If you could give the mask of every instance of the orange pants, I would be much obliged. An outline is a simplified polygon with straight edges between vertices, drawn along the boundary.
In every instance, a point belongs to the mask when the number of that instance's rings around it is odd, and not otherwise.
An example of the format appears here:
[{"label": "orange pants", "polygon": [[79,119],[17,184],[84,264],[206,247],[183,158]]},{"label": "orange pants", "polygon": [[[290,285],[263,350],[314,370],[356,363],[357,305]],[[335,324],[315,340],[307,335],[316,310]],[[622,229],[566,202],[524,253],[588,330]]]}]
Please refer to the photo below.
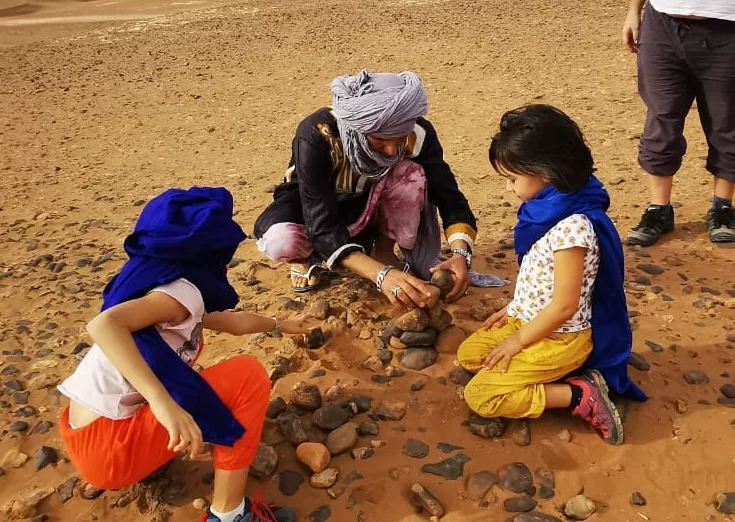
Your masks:
[{"label": "orange pants", "polygon": [[[111,490],[127,487],[141,480],[177,455],[167,449],[169,438],[167,430],[159,423],[152,413],[149,406],[145,404],[131,418],[116,420],[100,417],[88,425],[75,429],[69,427],[69,407],[62,412],[59,424],[59,428],[70,458],[83,478],[96,487]],[[243,355],[234,357],[205,369],[200,374],[210,385],[239,422],[247,429],[244,436],[237,440],[233,447],[213,446],[214,469],[233,470],[248,467],[253,459],[260,440],[271,388],[269,378],[263,366],[253,357]]]}]

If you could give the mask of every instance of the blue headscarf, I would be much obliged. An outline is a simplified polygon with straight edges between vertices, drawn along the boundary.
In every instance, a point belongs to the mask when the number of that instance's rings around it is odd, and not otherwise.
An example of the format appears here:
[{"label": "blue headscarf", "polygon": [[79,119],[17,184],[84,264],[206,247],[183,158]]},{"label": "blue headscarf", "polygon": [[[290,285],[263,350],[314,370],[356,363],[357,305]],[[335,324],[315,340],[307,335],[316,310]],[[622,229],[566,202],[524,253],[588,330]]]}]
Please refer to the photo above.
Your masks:
[{"label": "blue headscarf", "polygon": [[[112,278],[103,291],[102,311],[123,302],[144,296],[155,287],[185,278],[198,288],[202,295],[206,312],[221,311],[234,308],[240,299],[228,281],[226,273],[227,266],[238,246],[246,237],[239,225],[232,220],[233,197],[225,188],[194,187],[187,190],[171,189],[152,199],[143,209],[132,233],[125,239],[124,248],[130,258],[117,275]],[[153,325],[133,333],[133,337],[143,357],[176,403],[191,414],[202,432],[204,441],[230,447],[246,430],[233,416],[216,393],[200,375],[186,364],[162,338]]]},{"label": "blue headscarf", "polygon": [[627,306],[624,291],[624,258],[621,240],[612,222],[606,213],[610,203],[609,195],[601,183],[595,176],[591,176],[586,185],[573,193],[561,193],[549,184],[531,200],[522,204],[518,211],[518,222],[514,231],[515,249],[520,262],[532,246],[560,221],[574,214],[583,214],[591,220],[599,244],[600,263],[592,294],[592,306],[591,322],[593,349],[584,366],[600,371],[611,389],[619,394],[635,400],[646,400],[646,396],[627,376],[627,362],[632,346],[632,333],[627,312]]}]

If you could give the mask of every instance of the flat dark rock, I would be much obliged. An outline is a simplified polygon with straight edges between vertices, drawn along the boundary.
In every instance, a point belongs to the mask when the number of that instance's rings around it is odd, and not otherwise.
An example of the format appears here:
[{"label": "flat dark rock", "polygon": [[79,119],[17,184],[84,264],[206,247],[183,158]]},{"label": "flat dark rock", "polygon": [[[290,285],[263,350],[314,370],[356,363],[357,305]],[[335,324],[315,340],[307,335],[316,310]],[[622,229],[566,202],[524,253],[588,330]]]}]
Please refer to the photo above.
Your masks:
[{"label": "flat dark rock", "polygon": [[393,352],[390,350],[385,348],[383,349],[378,350],[377,354],[376,354],[380,360],[383,364],[384,365],[386,365],[392,361],[393,357]]},{"label": "flat dark rock", "polygon": [[28,430],[29,426],[28,422],[22,421],[14,421],[10,426],[9,430],[11,431],[9,432],[24,432]]},{"label": "flat dark rock", "polygon": [[696,385],[707,384],[710,382],[709,378],[703,371],[697,370],[693,370],[684,373],[683,377],[686,382],[691,385]]},{"label": "flat dark rock", "polygon": [[467,491],[469,496],[472,500],[479,501],[483,499],[489,490],[499,482],[498,476],[494,473],[487,471],[482,471],[473,474],[469,477],[467,485]]},{"label": "flat dark rock", "polygon": [[410,347],[425,347],[432,346],[435,344],[437,337],[437,332],[433,329],[428,329],[421,332],[405,331],[399,338],[402,343]]},{"label": "flat dark rock", "polygon": [[541,489],[545,489],[553,491],[555,488],[555,475],[553,471],[547,468],[537,468],[534,472],[534,476]]},{"label": "flat dark rock", "polygon": [[720,391],[724,397],[728,398],[729,399],[735,399],[735,384],[731,383],[728,383],[721,386]]},{"label": "flat dark rock", "polygon": [[651,286],[652,283],[650,278],[645,276],[639,275],[634,278],[635,282],[642,285],[647,286]]},{"label": "flat dark rock", "polygon": [[641,355],[635,352],[632,352],[629,357],[627,363],[634,368],[640,371],[650,371],[650,363]]},{"label": "flat dark rock", "polygon": [[380,374],[376,374],[371,376],[371,381],[377,384],[385,384],[391,381],[393,379],[389,376]]},{"label": "flat dark rock", "polygon": [[437,359],[437,352],[432,348],[409,348],[404,353],[401,359],[401,364],[407,368],[416,371],[420,371],[434,364]]},{"label": "flat dark rock", "polygon": [[645,343],[653,352],[658,353],[663,351],[663,347],[660,345],[652,341],[646,339]]},{"label": "flat dark rock", "polygon": [[365,478],[359,471],[352,471],[345,477],[344,481],[343,481],[345,485],[348,485],[356,481],[361,480]]},{"label": "flat dark rock", "polygon": [[325,376],[327,373],[325,369],[321,368],[317,368],[308,373],[307,376],[309,378],[317,378]]},{"label": "flat dark rock", "polygon": [[630,500],[630,504],[632,505],[639,506],[645,506],[647,503],[646,499],[643,496],[640,492],[636,491],[631,494]]},{"label": "flat dark rock", "polygon": [[276,418],[287,409],[287,405],[285,401],[282,397],[276,397],[269,402],[266,411],[266,417],[270,419],[274,419]]},{"label": "flat dark rock", "polygon": [[281,493],[287,496],[292,496],[297,492],[300,486],[304,481],[304,477],[298,472],[291,470],[284,470],[279,473],[279,482],[278,486]]},{"label": "flat dark rock", "polygon": [[428,383],[428,377],[422,375],[415,381],[411,384],[410,390],[413,392],[417,392],[422,390]]},{"label": "flat dark rock", "polygon": [[503,504],[505,510],[512,513],[529,512],[536,508],[537,504],[537,501],[528,495],[522,495],[515,497],[511,497],[505,500]]},{"label": "flat dark rock", "polygon": [[16,379],[12,380],[6,381],[4,385],[9,391],[13,392],[17,392],[23,390],[24,388],[22,383]]},{"label": "flat dark rock", "polygon": [[345,409],[335,404],[328,404],[320,408],[315,411],[312,416],[312,420],[318,427],[328,431],[333,430],[341,426],[349,420],[350,416]]},{"label": "flat dark rock", "polygon": [[442,453],[447,454],[452,453],[452,452],[464,449],[463,447],[455,446],[448,443],[440,442],[437,445],[437,449],[439,449]]},{"label": "flat dark rock", "polygon": [[331,517],[331,509],[329,505],[321,505],[309,514],[308,517],[309,522],[324,522]]},{"label": "flat dark rock", "polygon": [[61,484],[56,488],[60,502],[63,504],[72,498],[75,486],[78,481],[78,477],[71,477]]},{"label": "flat dark rock", "polygon": [[370,420],[365,420],[360,424],[359,429],[359,436],[377,436],[379,433],[379,428],[378,424],[374,421]]},{"label": "flat dark rock", "polygon": [[321,347],[325,343],[325,338],[323,333],[320,327],[312,328],[304,337],[305,346],[309,349],[316,349]]},{"label": "flat dark rock", "polygon": [[733,399],[725,397],[721,397],[717,399],[717,403],[723,406],[729,407],[731,408],[735,408],[735,399]]},{"label": "flat dark rock", "polygon": [[460,453],[454,456],[437,463],[424,465],[421,469],[422,472],[438,475],[450,480],[455,480],[462,476],[464,472],[464,465],[472,459],[463,453]]},{"label": "flat dark rock", "polygon": [[403,447],[403,454],[413,458],[422,459],[428,455],[429,451],[429,446],[423,442],[417,439],[409,438],[406,442]]},{"label": "flat dark rock", "polygon": [[729,492],[718,495],[717,502],[717,511],[724,514],[735,514],[735,492]]},{"label": "flat dark rock", "polygon": [[36,426],[32,429],[32,434],[44,434],[48,432],[53,427],[53,423],[49,421],[42,421]]},{"label": "flat dark rock", "polygon": [[508,491],[518,494],[524,493],[530,490],[533,486],[533,479],[530,471],[526,465],[520,462],[516,462],[507,465],[500,469],[498,474],[500,479],[500,485]]},{"label": "flat dark rock", "polygon": [[652,264],[638,264],[637,268],[646,273],[650,275],[659,275],[663,273],[664,269],[658,265]]},{"label": "flat dark rock", "polygon": [[458,367],[451,371],[449,375],[449,379],[454,383],[461,386],[466,386],[474,376],[474,374],[460,367]]},{"label": "flat dark rock", "polygon": [[44,468],[50,464],[55,464],[58,460],[58,454],[56,450],[52,448],[45,446],[41,446],[37,451],[35,455],[35,461],[36,469],[40,470]]},{"label": "flat dark rock", "polygon": [[356,396],[349,401],[350,405],[354,405],[358,413],[363,413],[369,411],[372,405],[372,398],[368,396],[364,395]]},{"label": "flat dark rock", "polygon": [[479,436],[486,438],[493,438],[502,436],[505,430],[505,427],[502,420],[498,418],[484,418],[472,413],[469,418],[468,425],[471,432]]},{"label": "flat dark rock", "polygon": [[290,442],[297,445],[307,441],[308,437],[302,423],[301,419],[292,413],[287,411],[279,415],[276,420],[279,432]]}]

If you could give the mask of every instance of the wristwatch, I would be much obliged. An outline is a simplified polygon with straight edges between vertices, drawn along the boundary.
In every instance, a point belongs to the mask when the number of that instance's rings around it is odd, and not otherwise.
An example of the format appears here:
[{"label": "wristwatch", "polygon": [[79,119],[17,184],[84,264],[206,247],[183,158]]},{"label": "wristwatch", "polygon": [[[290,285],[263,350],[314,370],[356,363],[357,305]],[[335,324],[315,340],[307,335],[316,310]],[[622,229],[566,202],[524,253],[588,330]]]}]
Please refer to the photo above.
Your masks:
[{"label": "wristwatch", "polygon": [[461,249],[457,248],[458,249],[453,249],[451,250],[452,254],[457,254],[463,256],[465,259],[466,265],[468,269],[472,266],[471,265],[472,256],[471,252],[465,249]]},{"label": "wristwatch", "polygon": [[268,334],[269,336],[274,338],[278,338],[282,337],[281,328],[280,330],[280,325],[277,318],[276,317],[272,317],[274,324],[272,329]]}]

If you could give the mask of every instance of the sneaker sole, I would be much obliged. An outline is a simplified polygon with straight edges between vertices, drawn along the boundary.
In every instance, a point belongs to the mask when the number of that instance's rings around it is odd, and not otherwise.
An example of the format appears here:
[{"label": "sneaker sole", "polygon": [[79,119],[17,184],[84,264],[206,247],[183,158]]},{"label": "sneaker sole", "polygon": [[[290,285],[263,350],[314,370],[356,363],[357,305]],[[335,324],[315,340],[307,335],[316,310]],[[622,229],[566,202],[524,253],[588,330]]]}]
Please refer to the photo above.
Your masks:
[{"label": "sneaker sole", "polygon": [[710,232],[709,237],[710,241],[714,243],[728,243],[735,242],[735,232],[729,231],[723,232],[713,231],[715,232]]},{"label": "sneaker sole", "polygon": [[629,233],[624,243],[629,246],[636,246],[647,247],[652,246],[659,241],[663,235],[673,232],[674,228],[673,227],[664,231],[659,235],[652,238],[648,236],[637,235],[637,233],[633,231]]},{"label": "sneaker sole", "polygon": [[591,370],[587,373],[595,382],[596,384],[604,393],[601,398],[613,416],[614,428],[608,439],[604,439],[606,442],[612,445],[619,445],[623,444],[624,440],[623,425],[617,408],[609,397],[609,388],[604,378],[600,372],[596,370]]}]

